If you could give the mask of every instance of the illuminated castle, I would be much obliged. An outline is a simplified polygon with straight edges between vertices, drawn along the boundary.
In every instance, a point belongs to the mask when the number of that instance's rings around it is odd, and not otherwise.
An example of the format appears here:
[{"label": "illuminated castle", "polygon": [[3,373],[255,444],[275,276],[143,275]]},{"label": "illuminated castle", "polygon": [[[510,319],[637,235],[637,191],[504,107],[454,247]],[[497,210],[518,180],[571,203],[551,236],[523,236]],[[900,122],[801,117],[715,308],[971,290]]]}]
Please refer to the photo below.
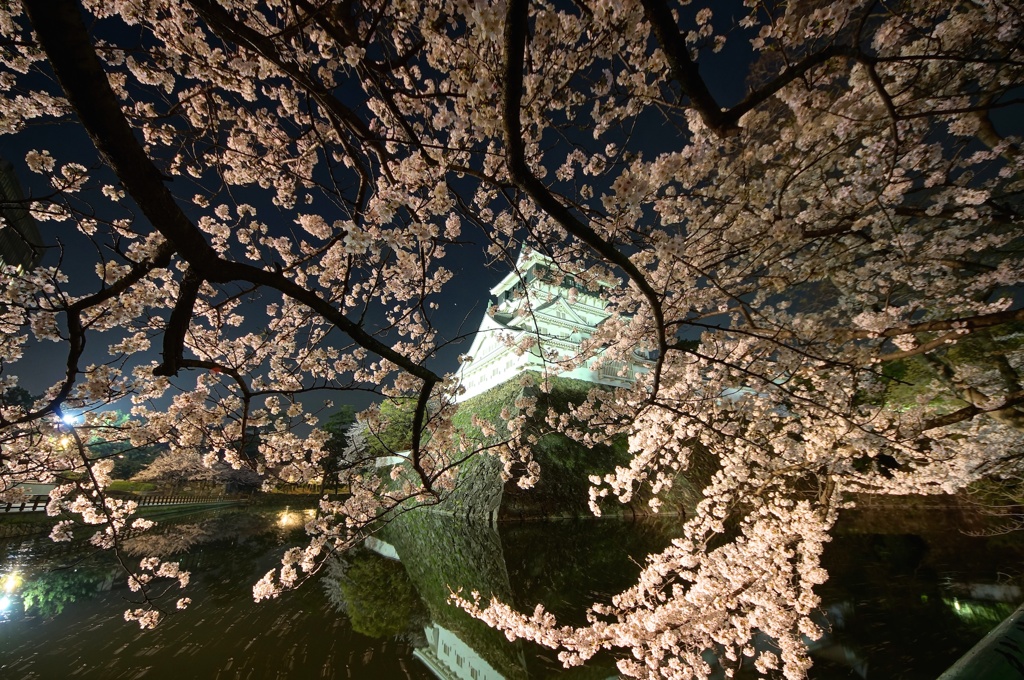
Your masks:
[{"label": "illuminated castle", "polygon": [[606,310],[607,303],[593,291],[578,287],[573,277],[558,268],[550,258],[534,252],[519,256],[515,270],[491,289],[492,303],[483,318],[468,354],[472,361],[464,362],[458,373],[465,391],[458,399],[463,401],[529,371],[550,374],[604,385],[625,387],[634,384],[636,375],[649,371],[651,362],[644,353],[634,350],[627,367],[622,361],[606,361],[597,356],[588,357],[585,362],[570,370],[559,370],[559,365],[577,359],[581,345],[610,315]]}]

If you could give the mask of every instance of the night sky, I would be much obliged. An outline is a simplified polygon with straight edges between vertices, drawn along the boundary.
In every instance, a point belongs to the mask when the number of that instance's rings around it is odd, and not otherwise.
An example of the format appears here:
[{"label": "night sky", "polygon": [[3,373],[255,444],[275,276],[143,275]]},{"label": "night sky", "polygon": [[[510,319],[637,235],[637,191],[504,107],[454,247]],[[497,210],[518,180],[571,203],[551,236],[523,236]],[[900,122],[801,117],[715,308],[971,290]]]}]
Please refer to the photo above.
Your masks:
[{"label": "night sky", "polygon": [[[488,290],[509,271],[504,263],[488,267],[483,252],[488,238],[468,224],[464,231],[465,244],[449,247],[445,266],[455,273],[432,320],[448,340],[474,331],[488,303]],[[75,161],[93,169],[98,163],[97,154],[86,134],[75,121],[39,123],[35,121],[18,134],[0,137],[0,155],[12,162],[28,196],[42,196],[49,192],[48,178],[28,171],[24,156],[31,149],[51,149],[59,165]],[[51,247],[44,257],[43,266],[59,265],[71,281],[68,288],[71,293],[95,289],[98,281],[94,271],[98,256],[95,250],[70,222],[46,222],[39,224],[45,243]],[[722,53],[701,52],[701,69],[714,95],[724,107],[743,99],[752,53],[748,42],[754,31],[735,29]],[[32,347],[25,358],[15,368],[22,386],[37,395],[64,375],[65,348],[53,342]],[[237,202],[250,202],[256,206],[260,219],[282,230],[297,229],[293,214],[270,205],[267,191],[240,189],[232,197]],[[647,156],[654,155],[666,146],[664,122],[640,119],[638,128],[631,133],[630,146]],[[467,338],[460,343],[446,346],[428,366],[439,374],[455,370],[457,354],[467,350],[473,338]],[[177,177],[169,186],[187,213],[199,214],[188,198],[204,188]],[[106,336],[92,336],[83,365],[110,360],[105,347],[111,340]],[[350,403],[361,407],[370,402],[371,395],[335,395],[335,403]],[[103,183],[117,184],[112,172],[105,170],[95,176],[93,192]],[[188,389],[197,374],[184,370],[174,383]],[[280,297],[270,290],[253,305],[254,312]],[[144,363],[156,359],[161,342],[157,337],[152,351],[135,359]],[[716,25],[724,23],[728,13],[716,2]],[[248,321],[255,329],[261,322],[259,311]],[[740,3],[736,3],[735,20],[744,13]],[[341,215],[323,214],[329,222]],[[110,30],[111,22],[100,22],[104,30]],[[673,139],[670,146],[677,149],[681,140]]]},{"label": "night sky", "polygon": [[[447,248],[450,254],[443,264],[457,275],[446,287],[444,302],[432,319],[443,337],[451,340],[474,332],[487,305],[489,289],[508,273],[508,268],[487,265],[482,254],[487,239],[467,227],[465,244]],[[29,150],[51,149],[59,164],[78,162],[91,168],[96,167],[97,154],[83,129],[74,122],[31,125],[16,135],[0,136],[0,156],[12,162],[27,197],[45,196],[50,190],[48,177],[30,172],[24,159]],[[45,221],[38,224],[47,249],[40,266],[57,266],[70,278],[66,289],[72,293],[94,291],[99,283],[94,269],[99,259],[98,251],[76,228],[72,221],[61,222]],[[32,342],[23,359],[13,367],[21,386],[37,396],[63,377],[67,357],[65,344]],[[279,224],[283,230],[299,230],[290,212],[269,205],[266,192],[257,189],[235,193],[244,197],[238,201],[257,205],[260,218],[272,225]],[[439,373],[454,371],[458,364],[457,355],[469,348],[471,337],[444,347],[428,366]],[[93,334],[87,336],[88,345],[82,365],[111,361],[106,346],[115,339],[113,333]],[[246,325],[236,331],[247,332],[261,327],[264,306],[281,298],[275,291],[264,291],[253,304]],[[170,185],[185,211],[198,216],[197,208],[186,198],[197,192],[177,177]],[[330,396],[335,403],[350,403],[361,408],[380,398],[369,394],[353,393]],[[105,183],[118,184],[112,172],[103,168],[95,177],[103,179],[93,182],[92,192]],[[174,381],[179,387],[187,387],[194,383],[196,371],[183,370]],[[157,337],[150,352],[136,358],[140,364],[159,359],[160,341]],[[304,400],[311,406],[326,396],[314,396]],[[342,217],[325,215],[328,220]],[[131,405],[118,405],[125,410]]]},{"label": "night sky", "polygon": [[[464,230],[466,244],[449,248],[449,255],[444,265],[456,275],[448,285],[441,306],[432,320],[448,340],[474,331],[488,303],[488,290],[508,272],[508,265],[500,264],[488,267],[482,252],[488,241],[474,226]],[[14,165],[28,197],[44,196],[49,192],[48,177],[29,172],[24,159],[27,152],[34,149],[51,149],[58,163],[78,162],[90,168],[97,167],[98,157],[84,130],[74,121],[58,123],[33,121],[20,133],[0,137],[0,154]],[[94,247],[69,222],[44,222],[39,225],[45,242],[50,247],[43,259],[43,266],[59,266],[68,276],[70,293],[94,289],[97,279],[94,270],[98,257]],[[745,89],[745,76],[751,52],[747,40],[731,39],[723,53],[716,55],[709,54],[702,65],[714,93],[726,106],[741,99]],[[64,376],[65,348],[54,342],[33,346],[15,369],[21,385],[34,394],[38,394]],[[261,220],[282,225],[281,229],[297,229],[287,211],[270,206],[265,192],[244,189],[234,198],[256,204]],[[443,348],[429,366],[438,374],[456,369],[458,354],[467,350],[472,338]],[[631,141],[646,152],[658,152],[660,127],[653,124],[636,130]],[[188,185],[187,179],[175,178],[170,186],[185,211],[197,214],[188,199],[201,187]],[[83,364],[111,360],[106,351],[107,337],[93,335]],[[372,398],[365,395],[338,395],[334,400],[363,406]],[[195,377],[195,372],[183,371],[174,382],[186,388]],[[94,184],[117,183],[113,173],[106,170],[95,176],[103,179]],[[157,358],[158,341],[146,356],[137,358],[144,363]],[[263,305],[273,301],[276,293],[268,292],[258,304]],[[255,314],[252,323],[260,323]]]}]

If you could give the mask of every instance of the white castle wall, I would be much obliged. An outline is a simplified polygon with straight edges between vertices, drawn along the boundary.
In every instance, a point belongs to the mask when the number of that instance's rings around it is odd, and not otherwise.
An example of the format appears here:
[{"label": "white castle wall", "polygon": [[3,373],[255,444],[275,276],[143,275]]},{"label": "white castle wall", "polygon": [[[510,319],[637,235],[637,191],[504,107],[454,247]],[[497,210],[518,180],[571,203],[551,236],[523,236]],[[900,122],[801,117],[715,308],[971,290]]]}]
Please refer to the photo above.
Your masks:
[{"label": "white castle wall", "polygon": [[458,399],[464,401],[530,371],[612,386],[629,386],[635,382],[635,375],[648,372],[650,363],[637,355],[626,371],[622,362],[601,361],[598,357],[589,357],[579,366],[580,343],[590,336],[607,317],[604,301],[595,295],[578,291],[573,287],[534,277],[534,273],[552,266],[552,261],[536,253],[526,256],[520,255],[517,271],[507,276],[489,292],[497,301],[485,313],[467,355],[472,358],[460,367],[459,375],[464,392]]}]

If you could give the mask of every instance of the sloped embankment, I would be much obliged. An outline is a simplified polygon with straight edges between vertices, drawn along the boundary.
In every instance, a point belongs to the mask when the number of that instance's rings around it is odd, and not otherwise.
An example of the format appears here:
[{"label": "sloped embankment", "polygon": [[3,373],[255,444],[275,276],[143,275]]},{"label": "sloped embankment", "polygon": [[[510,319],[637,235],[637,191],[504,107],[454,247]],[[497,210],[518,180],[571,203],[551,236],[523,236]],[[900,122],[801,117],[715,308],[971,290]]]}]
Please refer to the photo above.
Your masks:
[{"label": "sloped embankment", "polygon": [[[463,402],[455,417],[455,426],[486,446],[496,444],[509,437],[507,419],[502,413],[518,413],[516,402],[522,396],[537,397],[537,407],[527,422],[527,431],[538,438],[531,452],[541,469],[540,480],[532,489],[521,489],[517,483],[524,470],[513,470],[513,478],[501,481],[501,465],[494,455],[478,455],[463,465],[458,488],[443,506],[444,511],[459,515],[487,515],[507,519],[522,519],[591,516],[588,504],[589,478],[594,475],[601,476],[629,463],[628,442],[625,436],[618,437],[610,444],[590,447],[552,430],[544,421],[549,408],[560,414],[571,412],[572,407],[581,403],[594,384],[558,377],[547,394],[513,380]],[[662,495],[662,513],[689,513],[699,498],[699,490],[680,474],[672,490]],[[601,512],[606,515],[632,516],[650,514],[648,489],[641,489],[627,506],[612,499],[605,499]],[[495,432],[486,438],[474,423],[474,416],[479,420],[493,425]]]}]

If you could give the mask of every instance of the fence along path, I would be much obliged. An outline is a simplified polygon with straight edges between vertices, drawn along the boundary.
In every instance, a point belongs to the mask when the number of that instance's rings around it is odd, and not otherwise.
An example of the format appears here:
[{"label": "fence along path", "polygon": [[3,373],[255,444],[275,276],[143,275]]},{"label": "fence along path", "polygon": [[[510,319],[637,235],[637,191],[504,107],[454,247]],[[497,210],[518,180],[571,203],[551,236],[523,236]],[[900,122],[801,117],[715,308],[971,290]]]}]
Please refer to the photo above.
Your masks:
[{"label": "fence along path", "polygon": [[[29,538],[35,536],[48,534],[57,518],[46,516],[45,511],[47,500],[38,500],[19,503],[0,503],[0,540]],[[217,497],[172,495],[137,498],[140,507],[172,507],[177,506],[194,508],[198,510],[202,508],[240,504],[245,502],[245,498],[219,496]],[[4,522],[4,516],[9,517],[11,521]],[[16,522],[15,517],[19,518]]]},{"label": "fence along path", "polygon": [[[237,502],[237,500],[220,496],[216,497],[202,496],[189,496],[174,495],[170,496],[146,496],[133,499],[142,507],[180,505],[196,505],[213,504],[229,502]],[[18,513],[45,512],[48,500],[35,500],[16,503],[0,503],[0,514],[7,513]]]}]

